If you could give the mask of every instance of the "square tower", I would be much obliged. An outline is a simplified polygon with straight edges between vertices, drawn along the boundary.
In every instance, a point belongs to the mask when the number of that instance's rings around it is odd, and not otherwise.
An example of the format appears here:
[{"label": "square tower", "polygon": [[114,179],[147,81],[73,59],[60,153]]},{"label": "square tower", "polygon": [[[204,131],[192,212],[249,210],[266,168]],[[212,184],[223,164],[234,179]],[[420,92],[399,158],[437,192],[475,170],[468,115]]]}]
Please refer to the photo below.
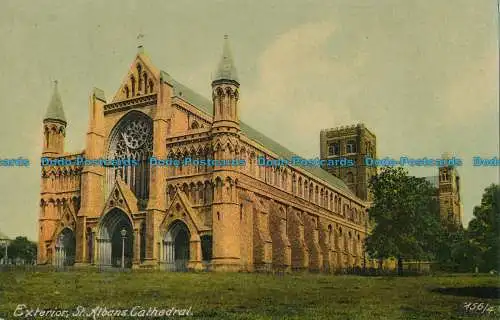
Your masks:
[{"label": "square tower", "polygon": [[377,173],[376,167],[368,167],[364,165],[364,157],[376,158],[376,136],[362,124],[349,126],[344,126],[322,130],[320,134],[320,155],[321,159],[330,160],[346,158],[354,161],[354,166],[350,167],[335,166],[325,166],[324,169],[330,173],[343,180],[354,193],[360,198],[367,201],[373,200],[368,189],[368,183],[371,177]]},{"label": "square tower", "polygon": [[[439,167],[439,181],[438,190],[440,209],[440,214],[443,220],[452,225],[462,225],[462,207],[460,193],[460,177],[457,169],[452,166]],[[443,156],[443,158],[447,158],[447,156]]]}]

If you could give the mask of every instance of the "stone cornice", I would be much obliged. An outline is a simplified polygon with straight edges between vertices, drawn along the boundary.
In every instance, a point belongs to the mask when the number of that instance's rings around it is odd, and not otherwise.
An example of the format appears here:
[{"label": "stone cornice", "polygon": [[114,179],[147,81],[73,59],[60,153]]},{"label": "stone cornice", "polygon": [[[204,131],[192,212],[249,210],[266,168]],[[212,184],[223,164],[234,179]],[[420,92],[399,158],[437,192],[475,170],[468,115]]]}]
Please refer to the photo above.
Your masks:
[{"label": "stone cornice", "polygon": [[205,172],[203,173],[190,174],[186,175],[172,176],[167,178],[167,183],[170,184],[176,184],[177,180],[181,181],[180,185],[185,183],[188,184],[197,182],[206,181],[212,181],[212,172]]},{"label": "stone cornice", "polygon": [[138,108],[146,106],[155,105],[157,104],[157,93],[145,95],[135,97],[128,99],[119,101],[104,105],[104,115],[116,112],[126,111],[126,110],[134,108]]},{"label": "stone cornice", "polygon": [[47,200],[51,199],[66,198],[80,197],[81,195],[80,189],[73,189],[75,190],[71,190],[59,192],[42,192],[40,193],[41,197],[41,199]]},{"label": "stone cornice", "polygon": [[202,128],[198,129],[191,129],[193,130],[187,132],[181,133],[167,137],[167,146],[168,146],[174,145],[180,143],[193,142],[197,142],[205,140],[209,142],[210,137],[209,128]]}]

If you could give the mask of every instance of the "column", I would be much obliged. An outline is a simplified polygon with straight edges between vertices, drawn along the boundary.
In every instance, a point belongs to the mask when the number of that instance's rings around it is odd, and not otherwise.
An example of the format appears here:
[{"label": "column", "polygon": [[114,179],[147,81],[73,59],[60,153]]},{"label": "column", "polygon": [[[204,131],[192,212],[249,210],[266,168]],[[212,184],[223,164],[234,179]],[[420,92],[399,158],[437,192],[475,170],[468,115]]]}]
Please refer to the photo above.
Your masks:
[{"label": "column", "polygon": [[134,246],[133,255],[133,266],[134,268],[139,267],[140,263],[140,256],[141,240],[141,236],[139,230],[140,229],[134,229],[134,237],[133,248]]}]

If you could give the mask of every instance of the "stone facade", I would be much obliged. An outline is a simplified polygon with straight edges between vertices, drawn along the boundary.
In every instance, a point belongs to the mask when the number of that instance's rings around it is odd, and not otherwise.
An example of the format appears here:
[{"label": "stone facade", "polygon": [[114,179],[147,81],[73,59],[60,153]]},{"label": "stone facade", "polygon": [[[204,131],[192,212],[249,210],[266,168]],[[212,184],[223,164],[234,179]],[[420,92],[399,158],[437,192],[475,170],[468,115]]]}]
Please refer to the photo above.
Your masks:
[{"label": "stone facade", "polygon": [[[436,188],[436,197],[439,203],[440,216],[443,222],[451,226],[462,226],[463,216],[463,205],[461,201],[460,189],[460,177],[457,168],[453,166],[447,166],[445,167],[440,167],[437,176],[427,177],[425,178]],[[446,153],[442,158],[451,158]]]},{"label": "stone facade", "polygon": [[[57,88],[44,121],[44,157],[51,159],[100,159],[135,160],[134,166],[113,166],[73,164],[65,166],[48,165],[42,167],[42,180],[39,221],[39,251],[38,260],[39,264],[116,266],[173,270],[257,271],[262,270],[333,271],[365,264],[363,243],[367,233],[367,203],[352,193],[344,183],[321,169],[287,165],[274,167],[259,166],[258,157],[270,159],[288,158],[292,153],[239,120],[240,85],[226,38],[222,58],[212,83],[212,102],[198,95],[155,66],[140,48],[118,92],[109,102],[100,89],[94,89],[89,100],[89,126],[84,152],[68,154],[64,152],[66,122]],[[150,157],[158,159],[243,159],[244,166],[207,166],[203,165],[161,166],[151,164]]]},{"label": "stone facade", "polygon": [[370,202],[372,198],[369,192],[368,183],[371,177],[377,174],[376,167],[370,166],[366,166],[364,162],[365,157],[376,158],[376,136],[362,124],[350,126],[345,126],[329,129],[322,130],[320,134],[320,154],[322,159],[332,159],[332,160],[345,158],[354,161],[355,165],[350,167],[348,166],[330,166],[323,168],[337,177],[343,180],[354,193],[360,198]]},{"label": "stone facade", "polygon": [[438,194],[440,206],[440,213],[443,220],[447,221],[451,224],[462,225],[463,213],[463,207],[460,195],[460,178],[457,169],[451,166],[449,167],[444,167],[439,169],[439,181]]}]

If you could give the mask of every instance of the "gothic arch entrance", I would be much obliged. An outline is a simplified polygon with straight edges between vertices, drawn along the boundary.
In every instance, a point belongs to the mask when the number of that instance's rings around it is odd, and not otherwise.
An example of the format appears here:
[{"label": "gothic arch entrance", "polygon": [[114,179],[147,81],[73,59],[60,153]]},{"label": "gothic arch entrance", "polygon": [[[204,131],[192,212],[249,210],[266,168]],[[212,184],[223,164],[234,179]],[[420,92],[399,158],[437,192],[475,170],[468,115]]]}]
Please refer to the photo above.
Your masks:
[{"label": "gothic arch entrance", "polygon": [[[100,266],[121,267],[122,265],[122,252],[124,256],[124,265],[127,269],[132,267],[133,251],[134,238],[132,224],[128,216],[122,211],[115,208],[104,215],[100,223],[100,226],[98,242],[98,259]],[[121,235],[124,231],[125,236]]]},{"label": "gothic arch entrance", "polygon": [[164,239],[164,258],[166,265],[166,271],[186,271],[188,270],[187,266],[190,258],[190,233],[188,228],[184,222],[177,220],[169,227]]},{"label": "gothic arch entrance", "polygon": [[64,228],[60,233],[56,240],[55,249],[54,261],[54,265],[58,267],[71,266],[74,264],[75,255],[76,241],[74,233],[70,228]]},{"label": "gothic arch entrance", "polygon": [[212,235],[205,235],[200,237],[201,242],[202,260],[202,264],[205,270],[209,270],[212,258]]}]

